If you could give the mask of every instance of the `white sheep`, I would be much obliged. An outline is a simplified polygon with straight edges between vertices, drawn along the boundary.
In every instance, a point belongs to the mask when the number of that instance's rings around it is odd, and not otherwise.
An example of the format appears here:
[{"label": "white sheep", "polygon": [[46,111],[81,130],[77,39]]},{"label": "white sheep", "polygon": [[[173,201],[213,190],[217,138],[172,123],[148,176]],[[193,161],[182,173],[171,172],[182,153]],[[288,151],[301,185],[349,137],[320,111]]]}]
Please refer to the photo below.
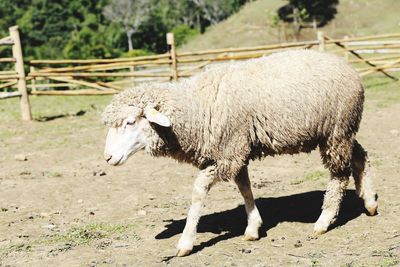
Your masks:
[{"label": "white sheep", "polygon": [[116,165],[124,163],[130,155],[143,148],[153,156],[166,156],[195,165],[201,170],[195,180],[192,196],[192,204],[188,213],[186,225],[177,246],[179,256],[187,255],[192,251],[202,206],[209,190],[219,180],[234,180],[244,198],[248,221],[248,225],[245,231],[245,240],[255,240],[259,238],[258,230],[263,223],[254,201],[250,185],[247,166],[250,160],[274,155],[307,152],[319,147],[323,162],[331,174],[324,200],[321,214],[314,227],[315,234],[323,234],[335,220],[350,176],[354,177],[358,195],[364,199],[365,207],[372,216],[377,210],[376,195],[368,172],[369,164],[366,152],[354,138],[358,130],[363,108],[364,92],[360,78],[354,69],[343,60],[333,55],[314,51],[299,50],[279,53],[259,59],[238,63],[234,63],[205,71],[191,78],[174,83],[141,85],[117,94],[104,111],[103,122],[110,127],[106,141],[105,158],[109,164]]}]

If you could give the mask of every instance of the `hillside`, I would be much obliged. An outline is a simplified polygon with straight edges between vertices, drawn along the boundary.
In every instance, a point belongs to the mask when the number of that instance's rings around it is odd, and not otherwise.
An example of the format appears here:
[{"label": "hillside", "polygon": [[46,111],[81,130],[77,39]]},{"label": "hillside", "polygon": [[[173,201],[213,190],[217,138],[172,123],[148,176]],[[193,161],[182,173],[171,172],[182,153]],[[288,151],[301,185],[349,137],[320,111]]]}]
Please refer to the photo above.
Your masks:
[{"label": "hillside", "polygon": [[[283,40],[279,33],[279,28],[271,26],[273,13],[280,7],[288,3],[283,0],[259,0],[247,4],[237,13],[220,23],[207,29],[204,34],[196,36],[179,50],[183,51],[202,50],[216,48],[250,46],[289,41],[292,40]],[[396,32],[400,32],[400,0],[340,0],[338,7],[338,13],[333,21],[324,27],[319,29],[332,36],[340,37],[346,35],[364,35]],[[316,34],[313,29],[302,29],[300,40],[307,40],[314,39]],[[290,27],[285,30],[290,33]]]}]

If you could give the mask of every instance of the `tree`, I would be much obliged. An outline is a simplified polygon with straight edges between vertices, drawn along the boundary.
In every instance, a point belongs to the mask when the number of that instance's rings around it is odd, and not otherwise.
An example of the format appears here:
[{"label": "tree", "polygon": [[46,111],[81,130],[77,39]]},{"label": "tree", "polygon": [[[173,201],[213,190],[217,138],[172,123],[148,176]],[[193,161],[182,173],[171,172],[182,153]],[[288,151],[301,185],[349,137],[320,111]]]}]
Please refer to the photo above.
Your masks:
[{"label": "tree", "polygon": [[133,50],[132,35],[138,32],[139,28],[148,18],[150,12],[150,8],[147,0],[111,0],[110,4],[104,7],[103,12],[104,16],[108,19],[113,22],[119,23],[123,25],[128,41],[128,47],[129,51]]},{"label": "tree", "polygon": [[279,8],[277,12],[280,20],[293,24],[294,33],[296,37],[299,35],[302,28],[314,28],[321,27],[327,24],[331,20],[333,19],[337,12],[336,7],[340,0],[287,0],[289,3]]},{"label": "tree", "polygon": [[196,4],[203,14],[204,18],[209,21],[211,25],[216,24],[238,10],[240,6],[247,2],[247,0],[222,0],[218,1],[210,0],[190,0]]},{"label": "tree", "polygon": [[[176,35],[177,46],[182,44],[192,36],[204,31],[206,27],[223,19],[237,11],[247,0],[199,0],[200,6],[192,2],[198,0],[56,0],[0,0],[0,38],[8,35],[8,27],[19,24],[26,59],[92,58],[107,58],[120,56],[129,50],[129,55],[144,53],[161,53],[166,51],[165,33],[173,31]],[[0,56],[7,58],[10,54],[10,47],[0,46]],[[144,51],[132,50],[134,48],[138,48]]]}]

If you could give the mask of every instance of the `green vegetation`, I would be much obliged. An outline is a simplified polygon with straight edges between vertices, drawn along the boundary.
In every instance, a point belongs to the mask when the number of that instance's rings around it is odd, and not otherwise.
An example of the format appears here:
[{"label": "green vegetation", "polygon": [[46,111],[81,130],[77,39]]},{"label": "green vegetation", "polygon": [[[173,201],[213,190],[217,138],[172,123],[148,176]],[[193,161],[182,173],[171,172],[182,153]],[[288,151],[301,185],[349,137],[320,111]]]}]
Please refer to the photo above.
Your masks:
[{"label": "green vegetation", "polygon": [[[46,246],[63,245],[62,249],[68,249],[76,246],[88,244],[93,241],[108,238],[114,238],[132,229],[134,226],[130,224],[123,225],[123,224],[92,223],[78,227],[73,227],[65,233],[58,233],[46,236],[33,240],[16,244],[13,244],[0,247],[0,256],[6,255],[13,252],[26,251],[31,251],[38,246]],[[135,239],[139,241],[140,237],[133,233],[129,234]]]},{"label": "green vegetation", "polygon": [[[62,0],[58,1],[38,0],[29,1],[25,0],[0,0],[0,38],[8,35],[8,27],[15,25],[19,25],[21,32],[24,51],[27,60],[35,59],[88,58],[107,58],[124,56],[127,51],[135,49],[137,54],[166,52],[166,45],[165,34],[171,30],[178,35],[178,45],[186,42],[191,36],[204,31],[207,26],[217,23],[238,10],[248,0],[223,0],[219,1],[203,0],[190,1],[182,0],[99,0]],[[2,46],[0,50],[0,56],[9,56],[9,48]]]},{"label": "green vegetation", "polygon": [[321,178],[322,177],[327,175],[327,171],[320,171],[318,170],[307,174],[303,177],[295,180],[290,183],[293,185],[295,185],[300,184],[307,181],[315,181]]},{"label": "green vegetation", "polygon": [[313,181],[318,179],[324,176],[326,173],[322,171],[317,171],[309,173],[304,177],[304,180],[309,181]]},{"label": "green vegetation", "polygon": [[385,267],[398,266],[399,262],[400,264],[400,259],[395,253],[388,250],[375,250],[372,252],[372,256],[377,257],[382,257],[381,261],[379,265],[381,267]]},{"label": "green vegetation", "polygon": [[[181,50],[190,51],[218,48],[250,46],[261,45],[268,43],[284,42],[293,40],[292,29],[292,25],[286,25],[285,30],[286,34],[284,34],[282,26],[279,26],[279,19],[277,15],[277,10],[288,3],[288,1],[280,0],[260,0],[246,4],[238,13],[234,14],[224,21],[208,28],[204,34],[198,35],[190,40]],[[400,17],[397,15],[400,10],[400,1],[394,0],[365,0],[361,1],[345,0],[340,0],[337,6],[337,12],[335,18],[319,29],[331,36],[338,37],[357,35],[366,35],[396,32],[400,32]],[[301,30],[298,40],[307,40],[316,39],[316,34],[314,29],[310,28],[306,28]]]},{"label": "green vegetation", "polygon": [[[91,111],[96,111],[101,112],[102,108],[109,102],[112,96],[31,96],[30,100],[32,108],[33,116],[36,120],[43,121],[54,119],[58,117],[71,117],[83,115]],[[0,121],[12,121],[18,120],[20,119],[18,98],[10,99],[1,100],[0,105]]]},{"label": "green vegetation", "polygon": [[[383,108],[400,102],[400,82],[395,82],[379,74],[374,75],[376,76],[372,76],[364,80],[364,84],[366,88],[366,98],[375,103],[377,108]],[[368,104],[366,108],[369,108]]]},{"label": "green vegetation", "polygon": [[[277,14],[280,21],[284,23],[288,23],[292,24],[293,33],[296,38],[298,38],[302,29],[305,28],[314,28],[321,27],[325,25],[334,18],[337,12],[336,6],[340,2],[337,0],[287,0],[288,4],[283,6],[278,9]],[[285,25],[277,25],[273,25],[281,27]]]},{"label": "green vegetation", "polygon": [[[400,9],[400,0],[365,0],[361,1],[343,0],[321,0],[315,1],[303,0],[223,0],[219,1],[205,0],[138,0],[133,2],[128,0],[62,0],[58,1],[38,0],[29,1],[25,0],[0,0],[0,37],[8,36],[8,26],[20,25],[25,56],[27,60],[35,59],[88,58],[108,58],[166,52],[165,32],[175,32],[177,45],[183,50],[194,50],[227,47],[250,46],[287,41],[315,39],[315,26],[332,36],[378,34],[378,33],[399,31],[400,20],[397,14]],[[0,56],[10,56],[9,48],[2,46],[0,50]],[[140,8],[124,8],[128,3],[138,3]],[[127,19],[123,19],[117,7],[123,6],[119,10],[125,11]],[[297,16],[293,10],[299,11]]]}]

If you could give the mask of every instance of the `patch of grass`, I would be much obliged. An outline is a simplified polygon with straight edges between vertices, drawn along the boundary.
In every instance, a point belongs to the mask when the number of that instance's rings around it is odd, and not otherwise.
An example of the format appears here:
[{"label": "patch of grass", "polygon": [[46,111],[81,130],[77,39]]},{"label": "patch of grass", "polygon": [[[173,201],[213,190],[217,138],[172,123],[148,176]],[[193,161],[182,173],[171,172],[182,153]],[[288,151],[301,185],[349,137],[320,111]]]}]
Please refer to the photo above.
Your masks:
[{"label": "patch of grass", "polygon": [[375,103],[375,106],[379,108],[384,108],[400,102],[400,81],[395,82],[386,77],[380,75],[378,76],[372,76],[364,79],[365,91],[367,108],[371,107],[370,102]]},{"label": "patch of grass", "polygon": [[311,259],[311,263],[310,266],[314,267],[321,266],[321,265],[317,259]]},{"label": "patch of grass", "polygon": [[[84,116],[87,111],[97,111],[101,112],[104,107],[110,100],[112,96],[31,96],[30,99],[33,116],[34,119],[41,121],[51,120],[68,116]],[[19,101],[16,97],[11,99],[5,99],[0,101],[0,121],[20,120],[19,105]]]},{"label": "patch of grass", "polygon": [[[131,224],[116,224],[94,223],[89,224],[78,227],[73,227],[65,233],[56,234],[29,241],[0,247],[0,256],[5,256],[13,252],[29,252],[34,248],[39,246],[58,245],[67,250],[76,246],[88,244],[95,240],[101,240],[101,239],[114,237],[118,240],[118,236],[132,229],[135,226]],[[132,233],[133,239],[140,240],[140,237],[134,233]]]},{"label": "patch of grass", "polygon": [[62,173],[54,171],[55,172],[43,172],[43,175],[47,175],[47,176],[55,178],[62,177],[63,175]]},{"label": "patch of grass", "polygon": [[390,258],[385,257],[380,264],[381,267],[387,267],[396,266],[400,266],[397,264],[400,264],[400,260],[396,257],[394,258],[390,257]]},{"label": "patch of grass", "polygon": [[122,225],[118,224],[116,225],[100,223],[94,223],[79,227],[75,227],[69,230],[66,234],[53,236],[46,240],[44,240],[45,242],[52,243],[60,242],[69,243],[77,245],[89,243],[93,240],[108,237],[114,234],[118,234],[122,233],[126,231],[134,225]]},{"label": "patch of grass", "polygon": [[[73,146],[78,147],[89,143],[94,142],[93,135],[94,131],[101,131],[104,127],[101,122],[101,113],[110,100],[112,96],[46,96],[36,97],[30,97],[33,115],[35,121],[28,123],[20,121],[19,107],[19,103],[18,99],[8,99],[0,100],[0,138],[5,147],[10,146],[10,150],[19,151],[24,151],[26,148],[26,143],[32,143],[31,149],[41,150],[40,151],[68,146]],[[19,141],[24,139],[24,142]]]},{"label": "patch of grass", "polygon": [[325,253],[322,251],[315,251],[317,252],[312,252],[308,253],[308,255],[310,258],[310,266],[312,267],[323,266],[318,259],[325,257]]},{"label": "patch of grass", "polygon": [[307,174],[303,177],[295,180],[290,183],[291,185],[295,185],[300,184],[307,181],[315,181],[328,174],[327,173],[326,171],[319,171],[319,170]]},{"label": "patch of grass", "polygon": [[394,253],[388,250],[375,250],[372,252],[372,256],[377,257],[382,257],[382,258],[379,264],[380,267],[384,267],[399,266],[400,260],[400,258]]},{"label": "patch of grass", "polygon": [[316,172],[309,173],[303,178],[307,181],[311,181],[309,180],[313,181],[318,179],[324,176],[325,174],[325,172],[321,171],[314,171]]}]

